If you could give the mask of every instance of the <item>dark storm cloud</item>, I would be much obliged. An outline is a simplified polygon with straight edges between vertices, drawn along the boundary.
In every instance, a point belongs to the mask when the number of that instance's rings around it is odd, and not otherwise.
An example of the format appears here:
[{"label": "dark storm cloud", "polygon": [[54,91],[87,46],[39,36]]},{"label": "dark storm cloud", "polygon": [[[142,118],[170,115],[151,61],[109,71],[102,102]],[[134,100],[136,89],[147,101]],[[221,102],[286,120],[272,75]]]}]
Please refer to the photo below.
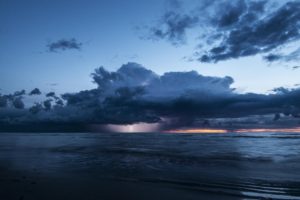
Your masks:
[{"label": "dark storm cloud", "polygon": [[52,99],[48,99],[44,101],[43,104],[46,110],[50,110],[52,106],[51,102],[54,101]]},{"label": "dark storm cloud", "polygon": [[53,42],[47,45],[48,50],[51,52],[53,52],[62,51],[75,49],[76,50],[81,50],[82,45],[83,44],[79,42],[75,39],[74,38],[70,39],[62,39],[55,42]]},{"label": "dark storm cloud", "polygon": [[40,95],[41,93],[41,91],[37,88],[33,89],[29,94],[30,95]]},{"label": "dark storm cloud", "polygon": [[21,96],[26,94],[26,91],[24,90],[20,90],[22,91],[17,91],[12,95],[15,96]]},{"label": "dark storm cloud", "polygon": [[5,108],[9,105],[17,109],[22,109],[26,106],[25,105],[22,99],[23,99],[23,97],[26,93],[25,89],[20,91],[17,91],[12,94],[5,95],[1,95],[0,93],[0,108]]},{"label": "dark storm cloud", "polygon": [[31,107],[29,108],[29,112],[33,114],[37,114],[39,112],[43,110],[43,108],[42,104],[38,103],[36,103]]},{"label": "dark storm cloud", "polygon": [[293,70],[299,69],[300,67],[300,66],[293,66]]},{"label": "dark storm cloud", "polygon": [[271,62],[277,61],[282,59],[282,56],[278,54],[270,54],[268,55],[263,57],[266,61]]},{"label": "dark storm cloud", "polygon": [[[2,95],[0,99],[6,107],[0,108],[0,122],[19,123],[35,123],[39,122],[56,123],[113,124],[130,124],[142,122],[151,123],[161,122],[165,128],[182,126],[186,126],[197,123],[203,126],[212,126],[215,122],[213,121],[221,118],[225,120],[244,118],[245,120],[254,116],[262,116],[267,115],[270,122],[284,124],[283,119],[278,117],[278,114],[294,120],[300,116],[300,89],[294,89],[278,88],[274,90],[274,94],[267,95],[250,93],[246,94],[242,94],[236,93],[232,87],[233,79],[230,77],[211,77],[201,75],[194,71],[186,72],[169,72],[160,76],[136,63],[129,63],[122,66],[116,72],[110,72],[102,67],[96,69],[92,75],[93,81],[97,84],[97,88],[73,93],[69,93],[62,95],[63,100],[58,97],[54,98],[52,94],[45,100],[40,103],[35,104],[29,108],[25,108],[23,112],[19,112],[19,109],[24,107],[22,100],[22,96],[17,96],[7,95],[12,98],[5,103]],[[259,123],[260,117],[256,117],[256,122]],[[165,123],[165,119],[170,120]]]},{"label": "dark storm cloud", "polygon": [[[289,2],[272,12],[265,14],[263,7],[265,2],[261,1],[261,9],[257,10],[251,7],[249,2],[248,5],[248,10],[244,4],[242,4],[225,10],[225,15],[220,19],[230,18],[224,21],[231,23],[226,24],[224,29],[224,23],[218,23],[216,30],[221,30],[223,35],[221,41],[221,42],[214,47],[208,50],[206,54],[201,57],[199,61],[206,62],[216,62],[229,59],[255,55],[270,52],[277,49],[282,46],[294,41],[298,40],[300,35],[299,31],[300,15],[299,11],[300,7],[300,2]],[[272,61],[280,59],[278,55],[272,54],[264,58],[269,61]]]},{"label": "dark storm cloud", "polygon": [[128,63],[115,72],[109,72],[102,68],[98,68],[92,76],[98,87],[97,89],[84,91],[74,94],[67,94],[63,96],[67,102],[67,106],[82,109],[92,115],[86,118],[95,119],[102,123],[112,123],[123,124],[141,122],[157,122],[163,117],[172,117],[193,119],[200,118],[216,118],[223,117],[227,118],[280,113],[284,112],[288,115],[294,114],[299,112],[300,105],[297,100],[300,96],[299,90],[290,90],[283,93],[277,93],[268,95],[256,94],[236,94],[231,86],[234,80],[230,77],[219,78],[203,76],[194,71],[188,72],[172,72],[166,73],[160,76],[136,63]]},{"label": "dark storm cloud", "polygon": [[300,1],[283,1],[277,5],[270,1],[262,0],[244,0],[224,1],[215,1],[195,3],[194,9],[189,12],[175,11],[169,11],[163,16],[159,25],[151,28],[151,34],[161,39],[166,39],[170,41],[174,44],[182,43],[186,37],[186,31],[193,28],[199,32],[197,57],[196,59],[202,62],[217,62],[232,59],[269,53],[264,59],[271,62],[281,60],[290,61],[296,58],[299,59],[300,50],[297,50],[288,55],[281,55],[276,52],[286,45],[299,40],[300,36]]},{"label": "dark storm cloud", "polygon": [[154,27],[150,28],[150,39],[165,39],[169,41],[173,44],[176,45],[185,43],[186,39],[186,33],[187,29],[191,28],[196,26],[199,21],[198,17],[183,13],[181,10],[182,4],[182,2],[178,0],[168,0],[166,6],[167,4],[167,11],[161,18],[158,22],[158,25]]},{"label": "dark storm cloud", "polygon": [[20,109],[24,109],[25,105],[23,102],[21,97],[16,97],[18,98],[13,99],[12,103],[15,108]]},{"label": "dark storm cloud", "polygon": [[297,49],[293,51],[288,54],[277,54],[279,53],[275,54],[271,53],[271,54],[264,56],[264,59],[269,62],[282,61],[288,62],[291,61],[299,61],[300,59],[300,48]]},{"label": "dark storm cloud", "polygon": [[55,97],[55,92],[50,92],[46,94],[46,97]]},{"label": "dark storm cloud", "polygon": [[0,93],[0,109],[2,107],[6,107],[7,106],[7,102],[8,100],[6,96],[2,96]]},{"label": "dark storm cloud", "polygon": [[185,42],[185,37],[186,29],[190,28],[194,26],[195,26],[198,21],[198,18],[183,14],[184,15],[174,12],[167,12],[163,17],[162,22],[162,26],[154,28],[151,29],[153,39],[154,38],[166,39],[168,40],[174,44],[180,44]]}]

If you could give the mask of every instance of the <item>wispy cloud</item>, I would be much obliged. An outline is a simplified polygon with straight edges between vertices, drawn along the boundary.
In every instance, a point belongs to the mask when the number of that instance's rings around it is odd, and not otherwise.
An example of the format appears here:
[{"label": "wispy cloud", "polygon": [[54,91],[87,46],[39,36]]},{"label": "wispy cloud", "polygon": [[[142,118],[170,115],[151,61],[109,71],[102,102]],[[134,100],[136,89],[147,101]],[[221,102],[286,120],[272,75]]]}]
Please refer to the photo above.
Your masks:
[{"label": "wispy cloud", "polygon": [[[198,32],[197,49],[195,53],[195,59],[201,62],[210,62],[214,63],[230,59],[236,59],[248,56],[263,55],[266,61],[272,61],[279,60],[290,61],[295,59],[299,59],[299,51],[295,51],[287,55],[280,55],[277,52],[286,46],[300,39],[300,15],[299,11],[300,7],[300,2],[296,1],[283,1],[277,5],[273,2],[264,0],[243,0],[227,1],[222,0],[218,1],[202,1],[195,4],[194,8],[188,12],[175,9],[164,14],[158,24],[150,29],[150,34],[156,38],[168,40],[173,44],[183,44],[187,36],[186,32],[192,30]],[[267,52],[271,54],[266,56]]]},{"label": "wispy cloud", "polygon": [[82,43],[77,41],[77,40],[73,38],[71,39],[61,39],[55,42],[49,43],[47,46],[49,52],[54,52],[70,50],[81,50],[82,46]]}]

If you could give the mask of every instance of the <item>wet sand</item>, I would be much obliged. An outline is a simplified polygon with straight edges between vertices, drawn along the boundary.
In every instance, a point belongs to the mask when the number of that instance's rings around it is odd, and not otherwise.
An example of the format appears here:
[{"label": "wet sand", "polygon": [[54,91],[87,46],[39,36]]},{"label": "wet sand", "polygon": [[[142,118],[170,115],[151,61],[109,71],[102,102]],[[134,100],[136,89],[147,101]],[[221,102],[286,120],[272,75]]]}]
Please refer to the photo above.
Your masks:
[{"label": "wet sand", "polygon": [[176,200],[187,199],[193,200],[199,199],[240,199],[240,198],[229,195],[194,190],[176,186],[176,185],[146,182],[141,182],[137,180],[114,180],[102,178],[98,178],[96,174],[89,174],[88,172],[81,174],[69,174],[69,176],[63,177],[53,177],[38,175],[28,176],[28,174],[24,173],[17,175],[17,173],[10,174],[6,173],[3,177],[1,173],[0,190],[0,196],[2,200],[25,199],[33,199],[54,200],[52,199],[63,200],[70,199],[74,200],[119,199],[143,199],[147,200],[160,199],[172,199]]},{"label": "wet sand", "polygon": [[271,199],[300,199],[300,135],[292,134],[281,135],[269,133],[258,135],[237,134],[215,135],[173,134],[159,134],[155,133],[143,134],[123,134],[63,133],[59,134],[49,133],[2,133],[0,137],[0,200],[75,199],[152,199]]}]

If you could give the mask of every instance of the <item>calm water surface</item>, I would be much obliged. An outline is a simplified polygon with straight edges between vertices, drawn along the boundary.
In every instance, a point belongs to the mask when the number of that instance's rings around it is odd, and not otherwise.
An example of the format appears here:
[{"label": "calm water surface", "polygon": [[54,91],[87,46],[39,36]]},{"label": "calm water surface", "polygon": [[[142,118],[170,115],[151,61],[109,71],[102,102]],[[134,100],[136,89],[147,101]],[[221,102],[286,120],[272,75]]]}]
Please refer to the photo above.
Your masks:
[{"label": "calm water surface", "polygon": [[[231,199],[300,199],[300,134],[294,133],[288,133],[198,134],[142,133],[1,133],[0,138],[0,195],[8,199],[38,199],[33,195],[24,195],[34,193],[34,187],[42,191],[38,184],[47,185],[47,180],[64,180],[68,183],[73,182],[86,181],[87,184],[97,184],[98,179],[105,183],[112,181],[127,183],[134,183],[140,185],[146,184],[161,188],[170,188],[187,193],[191,192],[194,196],[199,192],[208,195],[218,194]],[[10,196],[9,191],[14,191],[14,186],[19,196]],[[38,185],[33,187],[26,186],[29,182],[33,185]]]}]

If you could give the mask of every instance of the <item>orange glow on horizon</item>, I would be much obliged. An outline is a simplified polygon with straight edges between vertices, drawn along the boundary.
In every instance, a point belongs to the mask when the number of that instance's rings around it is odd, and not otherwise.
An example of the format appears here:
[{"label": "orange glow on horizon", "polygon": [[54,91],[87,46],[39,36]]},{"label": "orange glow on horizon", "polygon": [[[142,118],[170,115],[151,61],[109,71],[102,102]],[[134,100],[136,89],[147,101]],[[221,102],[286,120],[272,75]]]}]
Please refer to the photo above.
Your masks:
[{"label": "orange glow on horizon", "polygon": [[254,132],[252,133],[268,132],[287,132],[300,133],[300,127],[296,127],[296,128],[268,128],[252,129],[239,129],[234,131],[234,132],[241,133]]},{"label": "orange glow on horizon", "polygon": [[300,133],[300,127],[295,127],[297,128],[265,128],[247,129],[238,129],[234,130],[220,129],[184,129],[170,130],[164,132],[171,133],[231,133],[255,133],[272,132],[276,132],[278,133],[283,132]]}]

